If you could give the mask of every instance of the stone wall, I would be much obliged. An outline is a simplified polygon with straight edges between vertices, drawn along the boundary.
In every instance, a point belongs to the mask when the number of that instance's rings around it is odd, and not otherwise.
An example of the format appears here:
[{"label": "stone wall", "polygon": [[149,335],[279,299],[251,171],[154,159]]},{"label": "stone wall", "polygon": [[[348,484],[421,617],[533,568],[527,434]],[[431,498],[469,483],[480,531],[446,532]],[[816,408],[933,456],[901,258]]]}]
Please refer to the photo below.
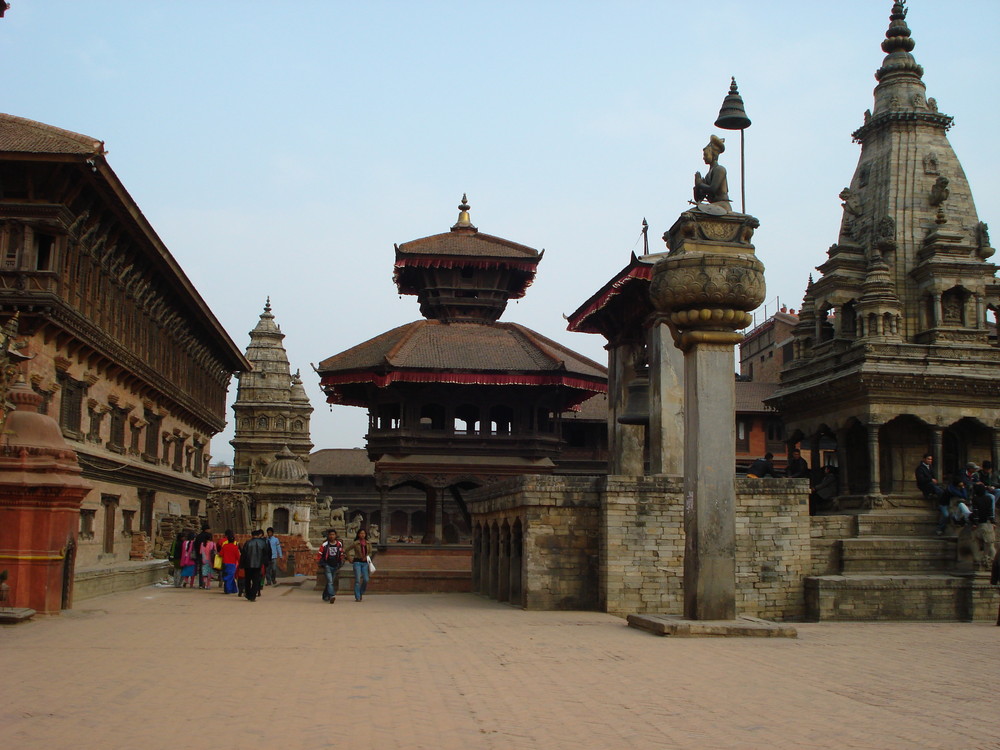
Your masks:
[{"label": "stone wall", "polygon": [[[473,590],[532,609],[600,609],[622,616],[632,613],[682,614],[683,608],[683,483],[678,476],[622,476],[592,477],[530,476],[507,481],[479,491],[469,498],[477,533],[473,564]],[[803,578],[812,571],[808,488],[806,480],[737,479],[737,614],[779,620],[801,619],[804,613]],[[523,597],[515,600],[506,579],[502,567],[517,555],[504,546],[502,531],[520,523],[523,530],[521,566]],[[501,542],[495,550],[490,541],[496,528]]]},{"label": "stone wall", "polygon": [[[596,477],[531,476],[508,480],[471,493],[467,498],[473,517],[474,534],[473,557],[473,588],[478,592],[534,610],[598,609],[598,575],[599,499]],[[498,539],[499,545],[490,545],[490,539]]]},{"label": "stone wall", "polygon": [[685,542],[683,523],[683,484],[679,477],[657,476],[608,476],[602,480],[603,498],[601,509],[603,532],[600,553],[601,608],[610,613],[622,616],[632,613],[679,613],[683,608],[683,561]]},{"label": "stone wall", "polygon": [[737,544],[737,614],[775,620],[801,620],[805,612],[803,582],[812,569],[810,526],[808,511],[808,481],[804,479],[750,479],[738,478],[736,482],[737,500],[736,534]]}]

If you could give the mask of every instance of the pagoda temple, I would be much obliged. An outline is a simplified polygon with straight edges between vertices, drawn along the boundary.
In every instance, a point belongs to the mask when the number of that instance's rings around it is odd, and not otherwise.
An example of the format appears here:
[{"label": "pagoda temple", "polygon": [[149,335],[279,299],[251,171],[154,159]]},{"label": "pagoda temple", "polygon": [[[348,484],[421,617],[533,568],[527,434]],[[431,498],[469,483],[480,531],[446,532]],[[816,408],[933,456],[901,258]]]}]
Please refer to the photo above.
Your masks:
[{"label": "pagoda temple", "polygon": [[[509,299],[520,299],[534,278],[541,251],[479,231],[470,221],[469,208],[464,195],[457,223],[449,231],[395,246],[394,280],[400,293],[417,297],[424,319],[401,326],[320,362],[317,371],[329,403],[364,407],[369,413],[367,445],[381,499],[379,520],[390,518],[391,490],[404,486],[418,488],[427,495],[423,543],[467,541],[470,527],[462,492],[512,475],[552,473],[562,445],[560,415],[608,388],[606,368],[519,324],[499,321]],[[446,515],[445,501],[455,512]]]},{"label": "pagoda temple", "polygon": [[969,461],[997,460],[1000,447],[1000,353],[986,317],[1000,307],[1000,291],[986,225],[979,220],[966,176],[946,136],[953,117],[941,112],[935,99],[927,97],[922,68],[911,53],[914,48],[903,2],[895,2],[882,46],[886,56],[875,76],[874,105],[852,136],[862,149],[850,186],[842,190],[843,217],[837,242],[831,246],[815,281],[810,278],[794,333],[793,357],[781,374],[781,386],[769,403],[782,412],[790,440],[815,451],[821,437],[836,439],[843,505],[879,506],[891,495],[896,506],[905,498],[918,498],[912,474],[923,453],[932,452],[945,478]]}]

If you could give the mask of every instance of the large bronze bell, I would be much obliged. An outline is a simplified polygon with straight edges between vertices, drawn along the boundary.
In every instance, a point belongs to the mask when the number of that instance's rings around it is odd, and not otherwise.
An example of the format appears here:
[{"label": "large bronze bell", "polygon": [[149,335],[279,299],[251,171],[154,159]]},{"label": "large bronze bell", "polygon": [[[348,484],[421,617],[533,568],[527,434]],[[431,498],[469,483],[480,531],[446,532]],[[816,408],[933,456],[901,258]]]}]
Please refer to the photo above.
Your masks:
[{"label": "large bronze bell", "polygon": [[649,369],[647,365],[638,365],[635,370],[635,376],[629,383],[627,387],[627,395],[625,408],[617,420],[619,424],[636,425],[649,425],[650,402],[649,395],[650,388]]},{"label": "large bronze bell", "polygon": [[746,113],[743,100],[738,90],[734,76],[728,94],[725,98],[718,117],[714,124],[717,128],[728,130],[742,130],[750,126],[751,122]]}]

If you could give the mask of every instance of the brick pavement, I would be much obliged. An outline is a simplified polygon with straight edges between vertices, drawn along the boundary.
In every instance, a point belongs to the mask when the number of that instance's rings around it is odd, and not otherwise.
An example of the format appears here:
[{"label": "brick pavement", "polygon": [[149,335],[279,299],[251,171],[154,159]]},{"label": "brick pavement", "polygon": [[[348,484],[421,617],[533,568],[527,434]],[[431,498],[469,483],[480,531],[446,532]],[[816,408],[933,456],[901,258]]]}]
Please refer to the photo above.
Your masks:
[{"label": "brick pavement", "polygon": [[0,629],[0,735],[5,748],[73,748],[321,748],[340,744],[352,734],[354,746],[407,749],[560,748],[1000,748],[997,648],[1000,628],[985,624],[824,623],[799,625],[800,639],[662,639],[626,627],[619,617],[588,612],[525,612],[470,595],[372,595],[359,605],[347,597],[331,607],[310,589],[278,585],[253,604],[212,591],[147,588],[89,600],[63,616]]}]

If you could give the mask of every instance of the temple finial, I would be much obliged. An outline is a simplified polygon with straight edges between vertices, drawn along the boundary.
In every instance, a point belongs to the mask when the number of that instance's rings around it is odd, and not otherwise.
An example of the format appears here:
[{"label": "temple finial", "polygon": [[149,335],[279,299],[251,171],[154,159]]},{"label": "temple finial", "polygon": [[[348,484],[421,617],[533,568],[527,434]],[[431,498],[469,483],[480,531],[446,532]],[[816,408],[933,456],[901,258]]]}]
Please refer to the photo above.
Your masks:
[{"label": "temple finial", "polygon": [[904,73],[915,74],[918,78],[922,78],[923,70],[921,66],[916,63],[911,53],[915,46],[915,42],[911,37],[911,32],[905,20],[908,11],[905,5],[905,0],[895,0],[893,4],[889,19],[890,23],[880,47],[887,55],[882,66],[875,74],[876,79],[880,81],[889,73]]},{"label": "temple finial", "polygon": [[271,297],[267,296],[266,301],[264,308],[264,312],[267,314],[271,314],[271,307],[270,298]]},{"label": "temple finial", "polygon": [[476,231],[478,230],[471,222],[469,212],[470,206],[467,200],[467,194],[463,193],[462,200],[458,207],[460,212],[457,222],[451,227],[452,231],[456,231],[466,229]]}]

